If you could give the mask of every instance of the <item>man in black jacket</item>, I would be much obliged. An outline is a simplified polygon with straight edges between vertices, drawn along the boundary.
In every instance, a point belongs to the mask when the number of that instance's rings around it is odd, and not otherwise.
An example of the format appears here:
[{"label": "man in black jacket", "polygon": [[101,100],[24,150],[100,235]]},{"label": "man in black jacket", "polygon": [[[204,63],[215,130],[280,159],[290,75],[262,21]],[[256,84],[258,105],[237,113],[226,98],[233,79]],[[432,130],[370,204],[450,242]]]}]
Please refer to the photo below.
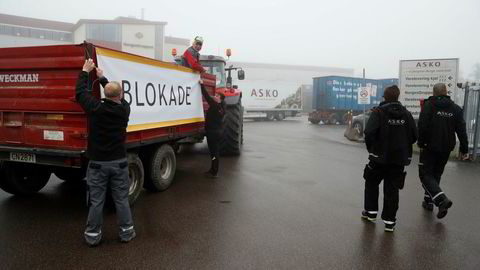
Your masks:
[{"label": "man in black jacket", "polygon": [[437,218],[441,219],[448,213],[448,209],[453,205],[452,201],[444,194],[439,185],[441,176],[443,172],[451,151],[454,149],[456,143],[455,132],[460,140],[460,150],[463,159],[468,159],[468,140],[466,132],[466,125],[461,108],[453,102],[447,94],[447,89],[446,85],[442,83],[434,84],[433,95],[426,100],[418,121],[419,136],[418,145],[421,149],[419,168],[420,178],[425,191],[424,200],[421,205],[427,210],[432,211],[434,203],[438,208]]},{"label": "man in black jacket", "polygon": [[88,115],[89,121],[89,130],[87,156],[90,160],[87,171],[87,197],[89,208],[87,223],[84,234],[85,240],[89,246],[95,246],[99,244],[102,238],[103,210],[106,194],[107,185],[110,184],[113,199],[115,204],[119,229],[119,237],[122,242],[128,242],[136,236],[128,200],[129,185],[128,164],[126,156],[126,129],[128,125],[130,106],[123,98],[123,91],[121,85],[117,82],[110,82],[104,77],[102,69],[96,68],[97,76],[104,89],[105,99],[100,100],[93,96],[87,89],[87,83],[89,74],[95,67],[93,60],[89,58],[85,63],[76,84],[76,99]]},{"label": "man in black jacket", "polygon": [[379,104],[379,106],[373,109],[365,129],[365,141],[367,149],[369,153],[369,161],[364,170],[365,187],[364,200],[364,209],[362,212],[362,218],[371,221],[375,221],[378,211],[379,185],[383,179],[384,193],[384,201],[382,214],[381,216],[385,224],[385,231],[393,233],[396,222],[396,213],[398,209],[399,197],[399,190],[403,188],[406,175],[404,171],[404,166],[409,165],[411,161],[412,153],[412,145],[417,141],[417,132],[414,120],[412,116],[398,100],[400,92],[398,86],[394,85],[385,89],[384,94],[385,101]]},{"label": "man in black jacket", "polygon": [[219,143],[222,137],[223,127],[223,119],[225,115],[225,96],[219,93],[216,94],[214,98],[209,95],[204,86],[202,80],[200,80],[202,94],[205,99],[208,103],[209,107],[207,111],[205,123],[205,127],[207,136],[207,141],[210,153],[211,159],[211,167],[206,173],[216,178],[218,176],[219,164]]}]

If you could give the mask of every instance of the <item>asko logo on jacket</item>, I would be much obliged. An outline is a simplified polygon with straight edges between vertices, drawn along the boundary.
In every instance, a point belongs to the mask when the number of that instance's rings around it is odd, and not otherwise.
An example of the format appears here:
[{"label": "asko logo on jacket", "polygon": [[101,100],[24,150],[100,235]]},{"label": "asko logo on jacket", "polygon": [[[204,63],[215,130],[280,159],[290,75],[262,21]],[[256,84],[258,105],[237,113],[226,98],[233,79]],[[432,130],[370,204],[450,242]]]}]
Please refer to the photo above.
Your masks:
[{"label": "asko logo on jacket", "polygon": [[389,124],[387,125],[393,125],[397,126],[401,125],[405,125],[406,121],[402,119],[388,119],[387,123]]},{"label": "asko logo on jacket", "polygon": [[450,118],[453,117],[453,113],[449,112],[442,111],[438,111],[436,114],[437,116]]}]

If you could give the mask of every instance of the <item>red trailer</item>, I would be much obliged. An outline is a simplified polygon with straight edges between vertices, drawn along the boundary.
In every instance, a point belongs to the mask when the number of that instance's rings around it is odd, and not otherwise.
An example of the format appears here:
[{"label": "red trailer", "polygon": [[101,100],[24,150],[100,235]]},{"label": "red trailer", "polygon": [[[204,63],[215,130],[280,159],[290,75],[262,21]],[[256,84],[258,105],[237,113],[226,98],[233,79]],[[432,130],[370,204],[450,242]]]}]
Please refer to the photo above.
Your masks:
[{"label": "red trailer", "polygon": [[[18,195],[24,195],[36,193],[46,185],[52,173],[62,180],[73,181],[85,178],[87,161],[86,155],[87,137],[89,133],[87,126],[87,117],[83,110],[75,100],[75,86],[76,80],[86,58],[92,58],[97,63],[96,48],[91,44],[85,43],[78,45],[66,45],[16,48],[0,48],[0,188],[7,192]],[[182,138],[204,135],[204,121],[203,118],[192,121],[173,121],[162,123],[147,129],[137,128],[128,131],[127,145],[130,181],[129,199],[131,203],[135,201],[143,187],[155,191],[165,190],[172,183],[176,166],[175,149]],[[192,71],[174,64],[162,62],[121,52],[114,52],[129,58],[139,59],[164,68],[186,72]],[[205,74],[203,79],[211,94],[215,92],[215,76]],[[100,97],[100,87],[98,83],[94,83],[96,78],[92,71],[88,82],[95,96]]]}]

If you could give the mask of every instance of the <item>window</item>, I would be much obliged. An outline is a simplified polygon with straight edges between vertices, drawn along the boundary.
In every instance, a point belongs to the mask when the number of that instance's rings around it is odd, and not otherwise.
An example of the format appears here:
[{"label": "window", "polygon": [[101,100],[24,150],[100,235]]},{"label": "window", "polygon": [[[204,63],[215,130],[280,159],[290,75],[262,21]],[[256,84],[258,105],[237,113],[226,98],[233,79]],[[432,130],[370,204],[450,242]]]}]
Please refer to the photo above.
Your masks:
[{"label": "window", "polygon": [[116,42],[121,42],[121,25],[115,24],[87,24],[86,27],[86,37],[87,39],[103,41]]},{"label": "window", "polygon": [[73,41],[72,33],[53,31],[48,30],[36,29],[25,27],[21,27],[5,25],[0,24],[0,34],[5,35],[33,38],[42,39],[54,40],[69,41]]}]

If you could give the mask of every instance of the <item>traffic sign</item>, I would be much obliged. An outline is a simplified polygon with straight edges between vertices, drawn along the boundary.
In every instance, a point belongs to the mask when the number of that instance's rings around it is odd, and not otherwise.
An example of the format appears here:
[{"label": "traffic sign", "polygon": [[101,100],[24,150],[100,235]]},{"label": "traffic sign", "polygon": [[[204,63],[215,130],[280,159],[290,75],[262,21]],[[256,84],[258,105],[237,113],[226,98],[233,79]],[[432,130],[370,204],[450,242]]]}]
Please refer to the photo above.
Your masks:
[{"label": "traffic sign", "polygon": [[362,104],[366,105],[370,104],[370,98],[371,88],[367,87],[360,87],[358,90],[357,94],[357,98],[358,104]]}]

